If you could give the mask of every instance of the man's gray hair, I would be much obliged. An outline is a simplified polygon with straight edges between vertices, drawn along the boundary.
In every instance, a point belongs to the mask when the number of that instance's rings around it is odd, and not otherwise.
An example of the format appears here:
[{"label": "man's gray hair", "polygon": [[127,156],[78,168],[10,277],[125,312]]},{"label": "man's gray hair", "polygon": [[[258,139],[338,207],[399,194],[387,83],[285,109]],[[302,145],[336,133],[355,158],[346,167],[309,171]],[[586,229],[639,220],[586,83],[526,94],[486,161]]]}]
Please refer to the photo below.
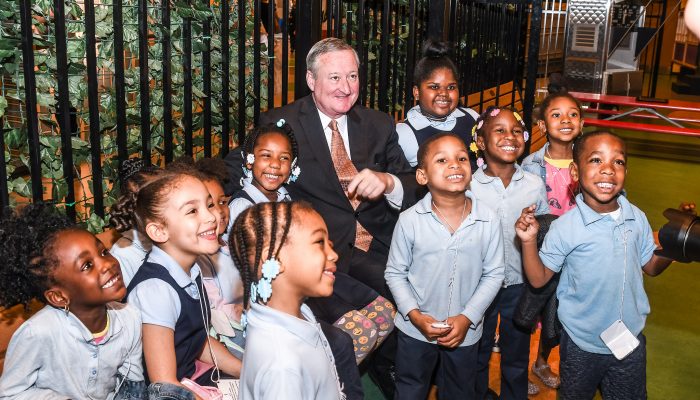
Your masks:
[{"label": "man's gray hair", "polygon": [[306,60],[307,70],[310,71],[315,78],[318,68],[317,61],[323,55],[330,52],[350,50],[352,51],[355,57],[359,69],[360,62],[358,54],[353,47],[348,44],[342,39],[331,37],[322,40],[314,44],[307,55]]}]

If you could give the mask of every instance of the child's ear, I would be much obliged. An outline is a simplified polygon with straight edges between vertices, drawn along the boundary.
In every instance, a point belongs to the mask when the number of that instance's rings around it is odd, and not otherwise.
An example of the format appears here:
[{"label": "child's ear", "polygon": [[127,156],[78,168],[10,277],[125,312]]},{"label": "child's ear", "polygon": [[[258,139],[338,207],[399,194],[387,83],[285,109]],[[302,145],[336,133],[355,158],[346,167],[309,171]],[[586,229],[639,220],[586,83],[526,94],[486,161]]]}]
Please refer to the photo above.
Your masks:
[{"label": "child's ear", "polygon": [[416,168],[416,180],[418,184],[422,185],[426,185],[428,180],[425,172],[422,168],[418,168],[417,170]]},{"label": "child's ear", "polygon": [[247,169],[251,171],[252,171],[253,165],[249,163],[247,163],[245,164]]},{"label": "child's ear", "polygon": [[476,139],[476,144],[479,150],[484,151],[485,151],[485,146],[484,139],[482,135],[478,135]]},{"label": "child's ear", "polygon": [[168,231],[165,226],[160,223],[156,222],[149,222],[145,228],[147,234],[151,241],[158,243],[164,243],[168,241],[169,237]]},{"label": "child's ear", "polygon": [[544,120],[538,120],[537,123],[539,129],[541,133],[546,134],[546,125]]},{"label": "child's ear", "polygon": [[68,295],[62,288],[54,286],[48,289],[44,292],[44,296],[48,303],[49,304],[57,308],[63,309],[68,307],[70,304],[70,299]]},{"label": "child's ear", "polygon": [[418,86],[414,85],[412,90],[414,99],[417,101],[419,100],[419,90]]},{"label": "child's ear", "polygon": [[575,162],[571,162],[569,170],[570,171],[570,175],[572,179],[574,182],[578,182],[579,180],[579,174],[578,167]]}]

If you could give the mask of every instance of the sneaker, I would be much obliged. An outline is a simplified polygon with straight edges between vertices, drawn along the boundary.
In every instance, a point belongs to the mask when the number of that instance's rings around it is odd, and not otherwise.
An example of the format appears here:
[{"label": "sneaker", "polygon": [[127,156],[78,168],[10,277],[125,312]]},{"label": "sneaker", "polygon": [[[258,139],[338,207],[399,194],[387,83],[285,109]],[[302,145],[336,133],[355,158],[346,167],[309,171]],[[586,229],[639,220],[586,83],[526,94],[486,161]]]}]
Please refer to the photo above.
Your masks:
[{"label": "sneaker", "polygon": [[533,374],[539,378],[546,386],[551,388],[556,389],[560,386],[560,378],[550,370],[552,369],[550,367],[547,363],[539,367],[535,364],[532,365],[532,370]]},{"label": "sneaker", "polygon": [[529,380],[528,381],[528,394],[529,396],[536,395],[540,392],[540,390],[538,386],[534,383]]}]

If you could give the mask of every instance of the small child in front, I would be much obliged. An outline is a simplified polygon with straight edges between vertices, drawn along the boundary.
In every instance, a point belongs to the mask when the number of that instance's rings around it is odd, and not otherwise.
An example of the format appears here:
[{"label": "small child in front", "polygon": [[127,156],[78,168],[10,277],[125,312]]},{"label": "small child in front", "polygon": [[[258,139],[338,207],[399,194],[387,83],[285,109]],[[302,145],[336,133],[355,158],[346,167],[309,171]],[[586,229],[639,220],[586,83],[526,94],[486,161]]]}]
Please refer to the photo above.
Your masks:
[{"label": "small child in front", "polygon": [[[525,208],[514,226],[522,244],[524,269],[531,284],[535,287],[542,287],[556,273],[562,271],[557,291],[559,301],[558,312],[563,328],[560,349],[561,398],[569,400],[592,399],[599,386],[604,399],[646,399],[646,353],[645,338],[642,332],[650,307],[643,285],[641,270],[651,276],[659,275],[672,261],[654,254],[655,246],[652,230],[643,212],[621,195],[625,181],[627,156],[625,142],[619,137],[609,132],[597,131],[580,136],[575,143],[571,173],[581,192],[576,198],[577,207],[552,223],[539,254],[536,245],[536,238],[539,227],[533,215],[533,207]],[[602,339],[614,331],[626,351],[621,351],[615,344]],[[684,210],[695,209],[693,204]]]},{"label": "small child in front", "polygon": [[332,352],[327,340],[311,310],[303,301],[308,297],[326,297],[332,295],[338,255],[333,251],[324,220],[308,203],[290,202],[268,202],[255,205],[242,212],[233,225],[229,239],[234,258],[244,282],[244,306],[251,305],[246,314],[247,326],[247,339],[242,371],[240,393],[242,400],[289,399],[309,400],[314,399],[345,399],[338,377]]},{"label": "small child in front", "polygon": [[476,363],[484,313],[500,289],[504,277],[502,232],[498,218],[481,201],[477,201],[467,189],[471,180],[471,169],[467,147],[460,137],[451,133],[439,133],[427,139],[419,148],[416,178],[419,184],[428,186],[429,192],[421,201],[401,214],[393,234],[385,277],[399,310],[394,322],[398,330],[398,348],[396,358],[396,399],[426,399],[434,369],[439,365],[437,375],[438,395],[440,399],[475,398]]}]

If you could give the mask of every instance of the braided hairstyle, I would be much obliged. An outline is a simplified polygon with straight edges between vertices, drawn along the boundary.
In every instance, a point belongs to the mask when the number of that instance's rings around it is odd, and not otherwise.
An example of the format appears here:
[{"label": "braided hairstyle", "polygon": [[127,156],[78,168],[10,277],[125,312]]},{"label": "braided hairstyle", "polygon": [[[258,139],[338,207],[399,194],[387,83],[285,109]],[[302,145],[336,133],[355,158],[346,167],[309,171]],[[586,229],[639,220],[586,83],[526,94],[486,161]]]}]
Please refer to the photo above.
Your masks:
[{"label": "braided hairstyle", "polygon": [[27,305],[33,298],[46,303],[44,292],[56,283],[52,274],[60,262],[54,256],[54,246],[59,233],[69,230],[78,229],[64,214],[52,205],[40,203],[26,205],[20,212],[4,215],[0,227],[0,256],[3,261],[0,265],[0,306],[7,308],[19,304]]},{"label": "braided hairstyle", "polygon": [[140,189],[156,178],[163,170],[147,164],[142,160],[138,158],[133,158],[124,161],[120,167],[119,174],[121,196],[117,200],[110,210],[110,225],[115,228],[118,232],[124,232],[133,228],[136,224],[134,217],[137,196]]},{"label": "braided hairstyle", "polygon": [[247,163],[246,159],[249,154],[253,154],[255,147],[258,143],[260,138],[268,134],[277,133],[288,138],[290,143],[290,147],[292,151],[292,168],[293,168],[298,157],[298,145],[291,125],[280,119],[276,124],[269,124],[257,127],[247,135],[242,148],[243,156],[243,167],[247,168]]},{"label": "braided hairstyle", "polygon": [[448,43],[429,40],[424,44],[422,52],[423,56],[417,63],[414,69],[414,73],[413,80],[414,86],[418,87],[426,80],[430,77],[435,70],[443,68],[449,69],[457,80],[459,76],[458,69],[450,57],[451,48]]},{"label": "braided hairstyle", "polygon": [[[270,202],[257,204],[245,210],[236,220],[232,228],[229,243],[235,263],[240,272],[244,289],[244,308],[248,308],[250,301],[250,292],[251,284],[258,281],[261,274],[260,267],[264,261],[273,257],[278,259],[278,254],[285,243],[292,224],[298,222],[297,218],[300,212],[313,210],[309,203],[295,201],[293,202]],[[269,248],[268,254],[262,254],[265,247]]]}]

